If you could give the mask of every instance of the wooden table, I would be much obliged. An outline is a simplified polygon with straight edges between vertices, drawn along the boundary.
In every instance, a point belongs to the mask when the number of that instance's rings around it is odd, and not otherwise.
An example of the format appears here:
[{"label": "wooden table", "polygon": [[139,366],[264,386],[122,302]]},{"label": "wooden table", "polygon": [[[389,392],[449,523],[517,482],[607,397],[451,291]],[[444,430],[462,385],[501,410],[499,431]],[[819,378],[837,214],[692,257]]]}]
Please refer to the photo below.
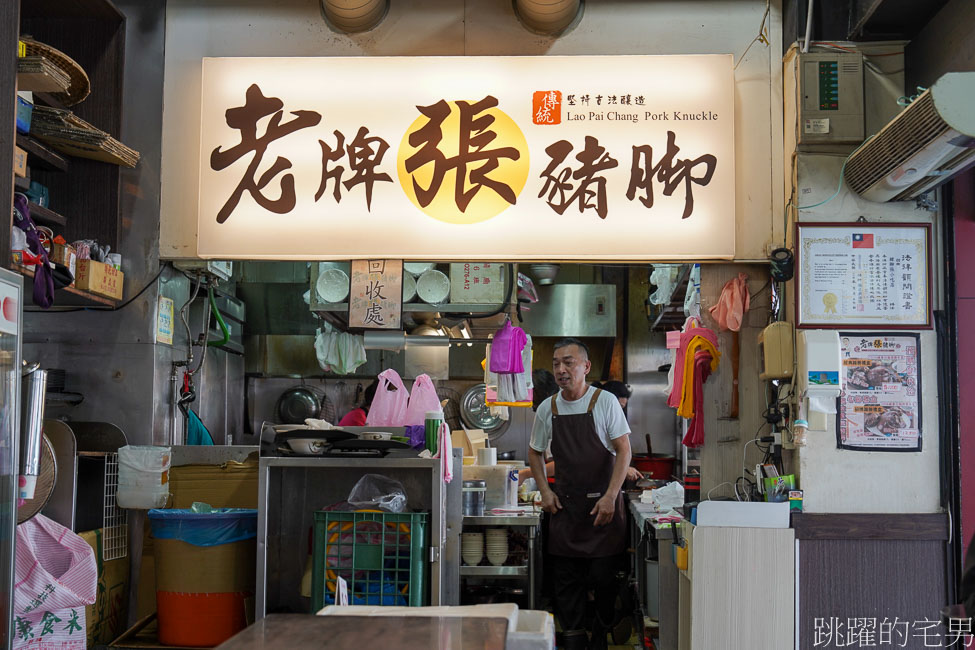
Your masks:
[{"label": "wooden table", "polygon": [[290,650],[319,647],[373,649],[394,648],[398,650],[465,649],[503,650],[506,642],[508,621],[503,618],[421,617],[394,616],[379,617],[291,614],[271,614],[260,620],[219,646],[219,650]]}]

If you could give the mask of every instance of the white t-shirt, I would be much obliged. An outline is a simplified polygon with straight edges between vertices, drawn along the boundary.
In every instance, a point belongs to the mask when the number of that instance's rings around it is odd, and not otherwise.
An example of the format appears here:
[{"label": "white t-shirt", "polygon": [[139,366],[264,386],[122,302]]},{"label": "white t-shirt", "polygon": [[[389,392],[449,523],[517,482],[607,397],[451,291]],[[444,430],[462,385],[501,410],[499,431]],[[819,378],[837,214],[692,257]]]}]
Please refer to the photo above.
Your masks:
[{"label": "white t-shirt", "polygon": [[[610,440],[629,434],[630,430],[623,411],[616,396],[607,391],[602,391],[594,407],[593,412],[597,432],[606,449],[615,455],[615,450]],[[552,436],[552,417],[551,398],[547,398],[539,406],[536,412],[529,445],[534,451],[543,452],[549,449]],[[561,390],[557,396],[557,407],[559,415],[571,415],[586,413],[596,387],[590,386],[584,395],[579,400],[569,401],[563,399]]]}]

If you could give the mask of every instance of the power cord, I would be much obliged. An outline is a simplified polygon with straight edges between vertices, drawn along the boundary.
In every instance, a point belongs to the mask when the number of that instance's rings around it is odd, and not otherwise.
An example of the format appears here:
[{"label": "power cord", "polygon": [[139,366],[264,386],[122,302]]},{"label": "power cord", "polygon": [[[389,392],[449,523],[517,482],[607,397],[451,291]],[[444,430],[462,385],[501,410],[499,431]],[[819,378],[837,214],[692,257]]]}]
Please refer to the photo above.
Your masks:
[{"label": "power cord", "polygon": [[153,278],[147,282],[140,291],[121,304],[111,307],[79,307],[63,309],[24,309],[25,313],[42,313],[46,314],[53,313],[66,313],[82,311],[91,311],[106,312],[119,311],[123,309],[139,298],[148,289],[157,282],[163,271],[171,262],[160,262],[159,269]]}]

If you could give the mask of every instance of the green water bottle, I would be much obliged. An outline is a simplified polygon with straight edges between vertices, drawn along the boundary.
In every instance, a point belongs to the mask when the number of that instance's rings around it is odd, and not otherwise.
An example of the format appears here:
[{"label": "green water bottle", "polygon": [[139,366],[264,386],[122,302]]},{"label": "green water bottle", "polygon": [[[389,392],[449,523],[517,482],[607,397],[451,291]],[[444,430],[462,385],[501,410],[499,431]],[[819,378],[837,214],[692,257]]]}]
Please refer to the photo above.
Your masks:
[{"label": "green water bottle", "polygon": [[443,411],[427,411],[425,414],[425,448],[435,455],[438,450],[438,436],[440,428],[444,420],[444,416]]}]

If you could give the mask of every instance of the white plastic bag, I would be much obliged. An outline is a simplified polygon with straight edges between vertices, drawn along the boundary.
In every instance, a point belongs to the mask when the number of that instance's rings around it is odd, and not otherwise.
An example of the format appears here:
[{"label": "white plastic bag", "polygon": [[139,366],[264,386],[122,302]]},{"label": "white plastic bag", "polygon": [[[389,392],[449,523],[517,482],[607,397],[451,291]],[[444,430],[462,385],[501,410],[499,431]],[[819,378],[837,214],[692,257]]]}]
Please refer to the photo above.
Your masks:
[{"label": "white plastic bag", "polygon": [[427,411],[441,411],[440,400],[432,381],[428,375],[422,374],[415,379],[410,395],[405,421],[405,425],[423,425],[425,421],[425,415]]},{"label": "white plastic bag", "polygon": [[[387,369],[378,375],[379,384],[372,404],[367,415],[366,426],[404,426],[406,422],[406,413],[409,401],[409,393],[398,373],[393,369]],[[390,390],[391,386],[397,390]]]},{"label": "white plastic bag", "polygon": [[18,526],[16,532],[16,561],[15,566],[13,648],[72,649],[84,650],[87,641],[85,605],[95,604],[97,592],[97,565],[92,548],[81,537],[57,523],[39,514]]},{"label": "white plastic bag", "polygon": [[165,507],[169,496],[169,472],[171,461],[171,447],[127,445],[120,448],[118,453],[119,471],[117,498],[119,507],[130,509],[147,509]]},{"label": "white plastic bag", "polygon": [[655,489],[651,491],[652,500],[658,511],[665,511],[680,508],[684,503],[684,488],[679,482],[673,481],[660,488]]},{"label": "white plastic bag", "polygon": [[407,498],[404,487],[399,481],[380,474],[365,474],[354,486],[347,500],[354,507],[360,509],[379,509],[397,514],[406,510]]}]

